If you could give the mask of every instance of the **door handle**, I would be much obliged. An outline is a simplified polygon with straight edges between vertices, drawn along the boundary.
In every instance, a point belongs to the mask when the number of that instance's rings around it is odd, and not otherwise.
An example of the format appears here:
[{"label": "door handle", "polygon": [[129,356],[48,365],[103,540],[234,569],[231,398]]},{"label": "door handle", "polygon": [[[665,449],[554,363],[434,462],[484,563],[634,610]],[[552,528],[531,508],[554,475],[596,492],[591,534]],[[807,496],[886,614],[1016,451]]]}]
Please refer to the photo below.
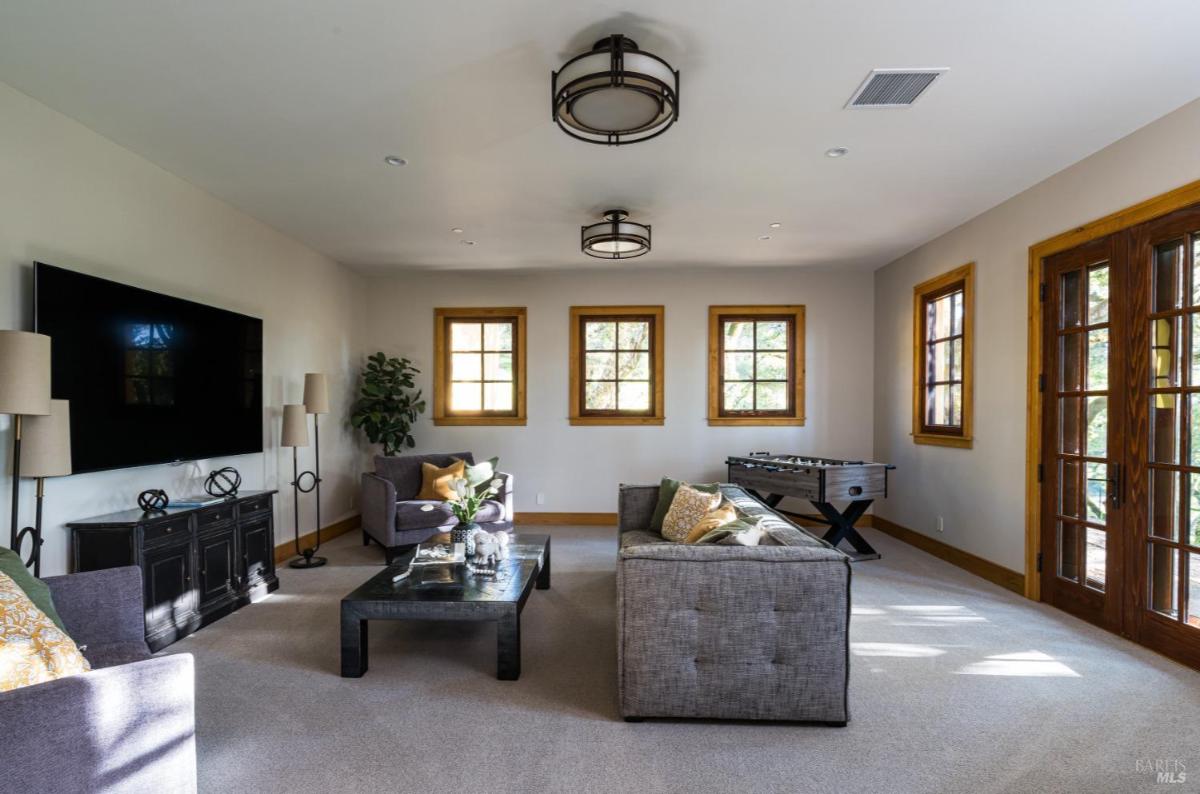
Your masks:
[{"label": "door handle", "polygon": [[1122,501],[1123,481],[1121,464],[1117,463],[1109,463],[1109,476],[1107,480],[1109,501],[1112,507],[1116,508],[1120,507]]}]

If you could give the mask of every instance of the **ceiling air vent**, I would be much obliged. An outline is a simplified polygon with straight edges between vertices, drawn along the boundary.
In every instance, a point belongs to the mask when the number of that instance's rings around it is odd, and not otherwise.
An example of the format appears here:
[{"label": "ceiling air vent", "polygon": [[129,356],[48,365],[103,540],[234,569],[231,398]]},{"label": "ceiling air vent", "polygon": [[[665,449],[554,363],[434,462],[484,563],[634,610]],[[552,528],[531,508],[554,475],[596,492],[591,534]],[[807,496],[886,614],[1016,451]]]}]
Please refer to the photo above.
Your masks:
[{"label": "ceiling air vent", "polygon": [[940,74],[949,70],[946,68],[931,68],[927,69],[876,69],[871,72],[851,97],[846,107],[869,107],[880,108],[909,106],[915,102]]}]

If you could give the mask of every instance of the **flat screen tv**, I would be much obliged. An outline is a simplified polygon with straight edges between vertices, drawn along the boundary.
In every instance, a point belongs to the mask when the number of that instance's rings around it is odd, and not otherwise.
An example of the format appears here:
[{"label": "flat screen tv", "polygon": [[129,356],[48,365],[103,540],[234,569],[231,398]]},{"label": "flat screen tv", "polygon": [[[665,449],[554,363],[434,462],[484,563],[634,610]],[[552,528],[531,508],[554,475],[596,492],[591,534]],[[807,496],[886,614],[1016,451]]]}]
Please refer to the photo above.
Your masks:
[{"label": "flat screen tv", "polygon": [[70,401],[73,471],[86,472],[259,452],[263,449],[262,369],[262,320],[41,263],[34,263],[35,330],[52,338],[52,396]]}]

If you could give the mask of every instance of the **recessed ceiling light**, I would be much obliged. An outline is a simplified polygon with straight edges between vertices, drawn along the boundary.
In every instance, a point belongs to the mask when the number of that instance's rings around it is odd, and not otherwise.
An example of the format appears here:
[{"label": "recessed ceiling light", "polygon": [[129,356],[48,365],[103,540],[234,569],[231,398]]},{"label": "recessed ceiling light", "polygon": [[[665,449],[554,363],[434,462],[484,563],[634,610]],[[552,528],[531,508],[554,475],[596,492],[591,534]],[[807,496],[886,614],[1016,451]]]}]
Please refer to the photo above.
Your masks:
[{"label": "recessed ceiling light", "polygon": [[848,154],[849,152],[848,148],[844,147],[836,147],[830,149],[825,152],[826,157],[835,158],[839,158]]},{"label": "recessed ceiling light", "polygon": [[776,229],[777,229],[781,228],[782,224],[779,222],[773,222],[769,224],[769,228]]},{"label": "recessed ceiling light", "polygon": [[466,245],[468,246],[472,246],[476,245],[476,241],[467,239],[463,239],[465,240],[460,240],[460,244]]},{"label": "recessed ceiling light", "polygon": [[770,240],[772,239],[771,235],[761,235],[757,238],[761,241],[765,241]]},{"label": "recessed ceiling light", "polygon": [[405,159],[397,156],[386,156],[383,161],[390,166],[405,166],[409,162]]},{"label": "recessed ceiling light", "polygon": [[455,227],[450,230],[450,231],[455,234],[462,234],[464,231],[464,229],[459,227]]}]

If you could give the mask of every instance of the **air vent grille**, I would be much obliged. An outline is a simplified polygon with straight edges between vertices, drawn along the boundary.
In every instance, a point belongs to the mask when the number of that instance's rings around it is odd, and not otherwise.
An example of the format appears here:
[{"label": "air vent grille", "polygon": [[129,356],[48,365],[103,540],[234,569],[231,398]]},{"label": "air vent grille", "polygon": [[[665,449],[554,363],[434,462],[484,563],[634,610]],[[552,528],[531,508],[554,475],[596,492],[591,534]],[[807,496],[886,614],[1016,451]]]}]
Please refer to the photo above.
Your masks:
[{"label": "air vent grille", "polygon": [[859,87],[845,107],[902,107],[912,105],[946,68],[935,69],[881,69],[873,70]]}]

